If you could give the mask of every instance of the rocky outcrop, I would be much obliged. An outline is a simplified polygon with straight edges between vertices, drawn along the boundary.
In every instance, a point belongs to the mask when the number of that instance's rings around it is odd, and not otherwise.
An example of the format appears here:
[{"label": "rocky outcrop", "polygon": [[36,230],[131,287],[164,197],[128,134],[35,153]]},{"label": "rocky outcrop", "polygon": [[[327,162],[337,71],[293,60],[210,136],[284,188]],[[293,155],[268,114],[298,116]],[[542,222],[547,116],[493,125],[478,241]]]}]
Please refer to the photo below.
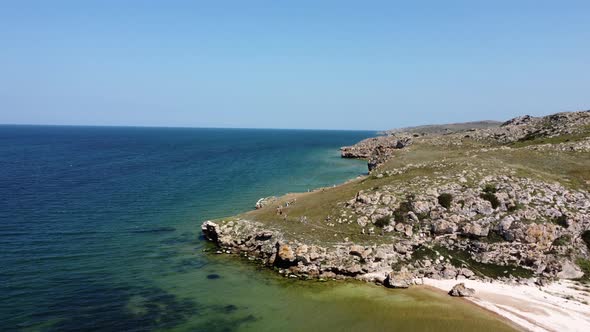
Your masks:
[{"label": "rocky outcrop", "polygon": [[[402,288],[410,286],[416,278],[453,279],[457,280],[491,278],[521,283],[532,277],[540,284],[556,278],[575,279],[585,276],[576,263],[580,259],[590,259],[590,249],[585,244],[583,235],[590,230],[590,193],[581,186],[568,186],[569,181],[555,182],[544,180],[546,171],[539,176],[529,178],[500,163],[487,168],[483,162],[470,162],[470,157],[477,161],[480,153],[512,151],[510,147],[495,144],[555,135],[574,134],[590,124],[590,112],[575,112],[540,118],[525,116],[513,119],[497,127],[469,131],[469,136],[477,140],[495,140],[494,146],[478,143],[478,148],[461,152],[462,158],[458,161],[444,159],[407,165],[373,174],[362,190],[348,192],[346,199],[329,207],[336,213],[321,220],[308,220],[308,216],[292,215],[289,206],[294,200],[277,207],[277,221],[264,223],[240,218],[218,222],[206,221],[202,226],[204,237],[220,246],[219,253],[235,253],[255,259],[287,276],[305,278],[352,278],[381,283],[387,287]],[[342,148],[342,157],[368,159],[372,170],[388,160],[395,151],[406,147],[420,137],[409,137],[398,134],[366,140],[354,146]],[[343,239],[339,242],[319,240],[312,241],[295,234],[284,222],[301,222],[306,233],[329,232],[326,236]],[[584,144],[590,141],[583,139],[574,141],[535,146],[550,151],[584,152]],[[461,143],[457,133],[432,138],[431,144]],[[257,201],[257,209],[274,209],[275,197]],[[470,296],[470,290],[460,283],[450,292],[456,296]],[[419,148],[418,142],[412,149]]]},{"label": "rocky outcrop", "polygon": [[469,134],[470,137],[480,140],[492,140],[501,143],[508,143],[520,141],[524,141],[539,138],[549,138],[564,135],[574,134],[584,130],[586,126],[590,125],[590,111],[581,111],[579,112],[564,112],[542,117],[534,117],[527,115],[514,118],[504,123],[499,127],[479,130]]},{"label": "rocky outcrop", "polygon": [[[573,191],[558,184],[546,183],[513,176],[488,176],[476,182],[477,173],[464,172],[453,178],[446,177],[447,184],[433,185],[437,178],[429,178],[430,187],[417,182],[414,189],[407,187],[383,186],[376,190],[358,192],[354,198],[344,204],[342,217],[329,222],[336,224],[346,223],[358,227],[360,233],[374,233],[379,219],[389,218],[389,225],[380,225],[382,234],[392,234],[392,244],[362,245],[351,242],[323,246],[287,239],[279,229],[273,229],[262,223],[241,219],[219,222],[206,221],[202,226],[204,237],[218,245],[223,253],[238,253],[261,261],[268,266],[275,266],[282,274],[307,278],[354,278],[381,282],[387,287],[402,288],[412,285],[412,279],[422,277],[450,279],[469,279],[486,277],[469,263],[492,264],[497,269],[504,269],[505,277],[514,280],[510,273],[515,265],[539,278],[579,278],[584,275],[573,262],[573,258],[590,256],[580,234],[590,229],[590,193],[581,190]],[[439,253],[437,248],[469,254],[471,261]],[[437,201],[438,193],[447,193],[453,197],[447,209]],[[494,206],[480,196],[486,192],[494,195],[496,201]],[[469,178],[468,183],[476,183],[476,187],[466,183],[459,185],[459,178]],[[421,247],[432,254],[415,256]],[[392,269],[401,265],[402,269]]]},{"label": "rocky outcrop", "polygon": [[566,261],[562,263],[562,269],[558,274],[557,272],[557,277],[563,279],[576,279],[580,278],[585,275],[584,274],[580,269],[579,267],[574,264],[570,261]]},{"label": "rocky outcrop", "polygon": [[260,209],[264,207],[277,201],[277,197],[275,196],[272,196],[268,197],[261,198],[256,202],[255,207],[256,209]]},{"label": "rocky outcrop", "polygon": [[369,171],[371,171],[388,160],[392,155],[395,150],[402,149],[412,144],[412,137],[407,135],[387,135],[366,139],[352,146],[344,147],[341,148],[341,156],[344,158],[367,159]]},{"label": "rocky outcrop", "polygon": [[449,295],[456,297],[470,297],[475,295],[475,290],[471,288],[467,288],[464,283],[460,283],[456,285],[449,291]]},{"label": "rocky outcrop", "polygon": [[393,271],[387,274],[387,278],[385,279],[384,284],[386,287],[395,288],[407,288],[413,284],[413,275],[405,268],[403,268],[399,271]]},{"label": "rocky outcrop", "polygon": [[[511,265],[530,271],[531,276],[546,278],[580,278],[583,274],[573,261],[578,257],[589,257],[589,253],[581,238],[581,234],[590,229],[590,194],[585,191],[568,189],[556,183],[547,183],[509,175],[487,176],[479,179],[480,173],[467,171],[445,178],[445,182],[433,187],[437,180],[436,176],[425,179],[429,185],[414,182],[415,187],[388,185],[372,190],[361,191],[342,206],[342,216],[329,221],[330,225],[343,224],[355,225],[361,234],[372,234],[378,231],[384,234],[392,234],[393,243],[367,246],[350,242],[327,246],[320,246],[286,239],[279,229],[270,229],[262,223],[239,219],[220,223],[207,221],[201,226],[205,237],[219,245],[223,252],[241,253],[278,268],[285,274],[304,277],[337,278],[362,278],[366,275],[392,270],[392,265],[403,264],[404,269],[388,274],[383,283],[389,287],[406,287],[413,277],[450,278],[475,278],[483,276],[474,272],[464,260],[449,261],[449,257],[439,254],[418,259],[413,258],[417,248],[444,248],[469,254],[473,261],[506,269],[506,277],[510,277]],[[442,207],[438,199],[439,193],[445,193],[452,198],[449,207]],[[469,179],[462,184],[461,178]]]},{"label": "rocky outcrop", "polygon": [[395,245],[385,245],[363,246],[347,243],[326,247],[306,244],[298,241],[289,241],[278,231],[265,228],[263,224],[241,219],[220,223],[208,221],[201,226],[205,238],[217,244],[220,248],[220,253],[237,253],[259,260],[268,266],[273,266],[279,268],[279,273],[307,278],[348,278],[353,277],[362,279],[364,275],[391,269],[391,265],[399,261],[403,255],[397,252]]}]

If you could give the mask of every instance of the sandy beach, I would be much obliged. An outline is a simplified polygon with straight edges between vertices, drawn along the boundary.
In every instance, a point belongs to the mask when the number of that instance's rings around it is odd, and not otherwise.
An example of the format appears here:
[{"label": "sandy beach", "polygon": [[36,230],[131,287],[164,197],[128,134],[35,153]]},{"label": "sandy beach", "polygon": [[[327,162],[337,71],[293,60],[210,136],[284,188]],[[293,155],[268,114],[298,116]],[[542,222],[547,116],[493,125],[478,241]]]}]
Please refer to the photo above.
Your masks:
[{"label": "sandy beach", "polygon": [[462,282],[468,287],[475,289],[475,296],[464,298],[511,321],[525,330],[532,331],[590,331],[590,287],[579,285],[572,281],[562,280],[543,287],[532,285],[514,285],[497,282],[488,282],[473,280],[439,280],[423,278],[416,282],[447,292],[457,283]]}]

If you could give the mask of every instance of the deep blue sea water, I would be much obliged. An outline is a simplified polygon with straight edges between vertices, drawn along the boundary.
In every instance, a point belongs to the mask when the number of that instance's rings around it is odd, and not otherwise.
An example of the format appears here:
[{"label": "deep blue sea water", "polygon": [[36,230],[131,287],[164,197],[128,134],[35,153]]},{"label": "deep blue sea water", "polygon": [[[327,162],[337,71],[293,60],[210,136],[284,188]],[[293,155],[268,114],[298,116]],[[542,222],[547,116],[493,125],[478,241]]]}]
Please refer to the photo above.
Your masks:
[{"label": "deep blue sea water", "polygon": [[257,198],[336,184],[366,172],[366,162],[340,159],[338,148],[371,136],[373,132],[337,131],[92,127],[32,126],[0,126],[0,331],[138,331],[161,330],[196,331],[264,331],[339,330],[362,331],[392,329],[453,330],[459,327],[476,327],[481,331],[500,326],[494,318],[468,307],[451,306],[446,298],[415,292],[394,293],[379,287],[351,284],[321,285],[279,278],[273,273],[234,257],[203,252],[212,246],[200,237],[200,224],[204,220],[232,215],[251,209]]}]

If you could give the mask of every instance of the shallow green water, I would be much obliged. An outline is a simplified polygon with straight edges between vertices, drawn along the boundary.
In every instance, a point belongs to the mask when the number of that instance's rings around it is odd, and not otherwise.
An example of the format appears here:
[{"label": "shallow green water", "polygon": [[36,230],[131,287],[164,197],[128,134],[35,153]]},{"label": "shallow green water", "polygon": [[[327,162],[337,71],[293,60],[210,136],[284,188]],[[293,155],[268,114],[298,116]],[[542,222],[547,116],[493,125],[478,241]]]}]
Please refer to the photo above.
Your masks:
[{"label": "shallow green water", "polygon": [[293,280],[279,277],[269,270],[249,264],[238,256],[211,257],[211,263],[203,271],[212,274],[218,274],[220,278],[212,280],[206,279],[199,273],[167,276],[159,280],[159,285],[180,297],[199,299],[205,307],[219,308],[210,312],[206,318],[195,316],[174,329],[179,331],[192,330],[230,330],[236,327],[240,331],[463,331],[512,331],[513,329],[495,316],[460,299],[451,298],[447,295],[418,287],[405,290],[396,290],[366,283],[334,281],[326,282]]}]

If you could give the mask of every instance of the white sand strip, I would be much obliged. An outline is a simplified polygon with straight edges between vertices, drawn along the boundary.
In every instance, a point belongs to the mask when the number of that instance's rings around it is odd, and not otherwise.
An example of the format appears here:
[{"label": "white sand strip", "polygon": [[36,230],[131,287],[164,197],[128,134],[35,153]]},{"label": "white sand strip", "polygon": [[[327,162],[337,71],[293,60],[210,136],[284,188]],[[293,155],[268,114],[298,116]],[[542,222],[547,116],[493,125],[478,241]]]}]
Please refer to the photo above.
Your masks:
[{"label": "white sand strip", "polygon": [[490,283],[472,280],[439,280],[423,278],[415,281],[430,286],[447,292],[458,283],[463,282],[467,287],[475,289],[475,296],[467,299],[482,307],[498,314],[506,318],[527,330],[534,331],[582,331],[586,332],[590,331],[590,287],[577,285],[573,282],[563,280],[544,287],[540,287],[533,285],[514,285],[497,282]]}]

